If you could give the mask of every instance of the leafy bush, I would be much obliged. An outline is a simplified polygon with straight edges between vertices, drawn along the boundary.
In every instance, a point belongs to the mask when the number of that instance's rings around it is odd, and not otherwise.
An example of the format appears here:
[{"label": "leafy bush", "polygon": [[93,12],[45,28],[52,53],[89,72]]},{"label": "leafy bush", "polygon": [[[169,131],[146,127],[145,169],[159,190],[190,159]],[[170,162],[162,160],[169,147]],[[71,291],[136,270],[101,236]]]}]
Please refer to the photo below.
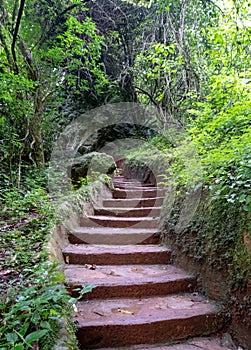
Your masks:
[{"label": "leafy bush", "polygon": [[212,192],[214,198],[222,198],[231,203],[240,203],[244,211],[251,211],[251,158],[250,154],[251,148],[251,99],[249,98],[241,102],[237,102],[230,108],[215,115],[212,112],[212,108],[207,104],[206,108],[202,111],[201,116],[195,121],[193,126],[189,131],[198,153],[204,170],[204,181]]},{"label": "leafy bush", "polygon": [[[27,168],[22,178],[19,189],[10,183],[1,194],[0,219],[3,233],[0,237],[0,255],[1,259],[0,268],[3,273],[0,276],[1,281],[0,300],[0,350],[27,350],[35,347],[44,350],[51,350],[57,340],[62,319],[67,318],[65,327],[72,336],[70,349],[74,350],[78,348],[74,336],[75,330],[70,318],[74,305],[77,299],[71,298],[63,284],[64,276],[56,264],[48,263],[47,243],[52,228],[55,224],[57,219],[53,201],[45,189],[47,169],[31,169]],[[87,200],[87,183],[79,191],[83,191],[82,201]],[[83,293],[91,291],[92,287],[84,286],[80,293],[80,297]],[[77,191],[71,195],[76,199],[78,195]]]},{"label": "leafy bush", "polygon": [[[24,350],[32,348],[34,344],[40,345],[39,349],[44,350],[51,349],[56,342],[61,320],[66,317],[70,318],[76,298],[72,298],[68,293],[66,289],[60,282],[63,282],[65,276],[60,271],[55,264],[49,263],[45,263],[34,267],[35,271],[26,284],[30,282],[30,286],[24,286],[13,301],[13,296],[5,301],[2,300],[1,310],[0,341],[0,349],[3,350],[13,349],[18,350]],[[84,293],[91,291],[92,287],[84,286],[79,297],[80,299]]]}]

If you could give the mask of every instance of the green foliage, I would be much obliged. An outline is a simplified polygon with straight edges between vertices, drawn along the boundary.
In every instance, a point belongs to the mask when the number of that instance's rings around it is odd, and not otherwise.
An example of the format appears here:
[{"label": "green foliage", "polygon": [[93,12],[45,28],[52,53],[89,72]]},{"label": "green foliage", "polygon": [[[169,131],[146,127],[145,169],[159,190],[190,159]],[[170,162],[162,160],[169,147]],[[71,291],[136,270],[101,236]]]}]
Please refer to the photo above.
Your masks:
[{"label": "green foliage", "polygon": [[206,83],[205,78],[207,73],[208,55],[207,48],[209,44],[209,40],[204,34],[205,29],[215,28],[218,18],[218,9],[213,2],[204,2],[192,1],[186,2],[178,0],[177,1],[155,0],[153,6],[155,10],[154,15],[154,21],[148,25],[152,26],[151,37],[153,38],[151,42],[147,41],[144,46],[142,52],[137,55],[134,67],[135,83],[139,101],[143,103],[149,103],[153,104],[162,111],[161,116],[162,122],[166,123],[166,117],[177,119],[186,124],[187,110],[193,102],[201,98],[204,91],[203,86],[200,86],[201,82]]},{"label": "green foliage", "polygon": [[[0,219],[2,228],[0,240],[1,271],[5,272],[1,276],[0,307],[0,349],[4,350],[21,349],[28,350],[37,347],[42,350],[51,350],[58,340],[58,333],[64,320],[64,326],[69,332],[71,339],[66,340],[71,350],[78,350],[75,338],[75,329],[71,319],[71,314],[77,300],[86,292],[90,292],[93,287],[85,285],[78,293],[78,299],[71,297],[63,284],[64,280],[64,274],[55,263],[48,263],[47,243],[52,229],[56,222],[55,208],[50,197],[44,187],[47,181],[46,176],[48,172],[44,169],[26,167],[19,190],[8,183],[1,195]],[[86,202],[86,197],[81,195],[81,203]],[[83,187],[82,192],[87,193],[87,186]],[[76,205],[76,196],[73,201]]]},{"label": "green foliage", "polygon": [[124,155],[126,156],[125,165],[133,168],[137,168],[144,167],[148,168],[153,169],[158,173],[164,172],[168,168],[170,163],[171,155],[169,151],[171,147],[171,143],[169,139],[168,134],[161,135],[155,136],[144,141],[143,144],[132,151],[128,151],[128,154]]},{"label": "green foliage", "polygon": [[0,253],[3,258],[0,265],[4,268],[9,268],[19,272],[22,276],[23,270],[23,266],[32,267],[33,265],[45,260],[47,255],[43,248],[46,244],[48,235],[53,224],[53,211],[49,204],[49,197],[44,188],[39,186],[45,182],[45,175],[43,170],[39,173],[37,169],[27,169],[27,173],[20,189],[15,188],[8,181],[6,177],[2,183],[2,189],[1,194],[0,217],[1,229],[2,233],[0,238],[1,244]]},{"label": "green foliage", "polygon": [[[73,310],[73,305],[78,299],[70,297],[65,287],[59,282],[63,282],[64,276],[62,272],[53,264],[46,263],[35,267],[36,271],[26,283],[32,282],[31,286],[23,288],[16,297],[15,301],[6,299],[8,300],[1,305],[1,312],[2,316],[0,328],[0,347],[2,350],[15,349],[22,349],[24,350],[33,348],[34,344],[40,344],[40,350],[51,349],[57,340],[57,336],[62,318],[70,317]],[[78,295],[80,299],[83,294],[91,291],[93,287],[84,286]]]},{"label": "green foliage", "polygon": [[[92,88],[98,90],[97,92],[101,94],[108,82],[103,70],[103,66],[99,61],[102,47],[104,44],[104,38],[98,35],[95,24],[88,16],[83,22],[73,15],[68,17],[65,24],[67,29],[62,34],[58,35],[53,46],[44,53],[48,60],[56,61],[60,64],[58,68],[62,67],[64,72],[68,74],[67,75],[65,80],[68,88],[75,88],[74,92],[77,94],[83,91],[89,91],[90,87],[88,79],[87,80],[88,74],[92,77],[94,83]],[[81,75],[81,79],[79,79],[79,75],[75,75],[77,70]],[[83,7],[81,11],[86,11]]]},{"label": "green foliage", "polygon": [[126,2],[132,3],[139,6],[146,6],[150,7],[152,4],[154,0],[122,0],[124,1],[128,1]]},{"label": "green foliage", "polygon": [[229,283],[229,288],[245,288],[246,283],[251,275],[251,257],[247,247],[243,244],[243,236],[244,232],[250,232],[250,216],[242,210],[241,205],[230,203],[226,204],[224,198],[212,199],[206,191],[194,216],[191,221],[181,233],[177,234],[174,229],[180,214],[179,203],[181,196],[177,197],[175,205],[172,210],[168,223],[169,228],[167,238],[171,240],[175,247],[191,258],[191,257],[201,265],[210,266],[217,270],[225,271],[226,279]]},{"label": "green foliage", "polygon": [[[173,43],[169,45],[165,45],[160,43],[153,43],[149,49],[139,54],[136,59],[134,68],[136,77],[135,81],[137,88],[148,93],[139,95],[140,102],[145,103],[149,102],[149,98],[150,96],[150,101],[160,105],[166,105],[168,102],[168,92],[176,87],[179,77],[178,70],[179,72],[184,64],[183,57],[176,54],[177,50],[177,45]],[[166,84],[169,80],[170,85],[167,90]]]},{"label": "green foliage", "polygon": [[[209,97],[209,102],[204,103],[200,111],[200,115],[195,121],[189,131],[198,153],[200,156],[200,160],[204,170],[204,181],[211,190],[214,197],[220,197],[225,198],[228,203],[241,203],[244,211],[251,211],[250,201],[251,189],[251,185],[250,181],[251,175],[251,162],[250,158],[251,132],[250,122],[251,102],[250,97],[246,96],[240,101],[236,102],[226,110],[222,110],[218,113],[213,110],[214,104]],[[217,95],[220,96],[221,88]]]},{"label": "green foliage", "polygon": [[[189,111],[191,118],[186,133],[182,133],[181,137],[169,145],[160,138],[160,147],[164,152],[156,157],[164,167],[163,173],[166,183],[174,185],[177,191],[174,206],[168,216],[166,224],[167,230],[167,238],[186,254],[203,264],[211,265],[224,270],[231,279],[230,286],[234,288],[243,288],[251,275],[251,258],[249,249],[245,242],[244,232],[250,241],[251,183],[251,132],[250,85],[240,72],[227,75],[226,68],[222,68],[221,74],[210,76],[210,88],[203,102],[195,102]],[[174,230],[180,218],[183,203],[189,190],[203,181],[204,196],[193,218],[179,234]],[[158,163],[153,152],[146,142],[144,147],[138,149],[129,155],[127,164],[132,167],[139,167],[146,164]]]},{"label": "green foliage", "polygon": [[[102,36],[98,35],[95,23],[89,17],[83,18],[83,14],[86,10],[81,1],[66,0],[61,2],[54,0],[50,3],[27,0],[21,18],[21,24],[16,39],[13,33],[13,28],[18,28],[17,14],[19,3],[14,1],[10,2],[3,0],[0,5],[1,26],[0,31],[0,55],[1,59],[0,74],[1,91],[0,96],[0,138],[4,144],[0,154],[2,166],[10,172],[16,171],[14,163],[21,163],[22,159],[39,165],[44,162],[44,148],[48,157],[50,152],[51,141],[60,130],[57,125],[66,123],[65,116],[58,112],[63,104],[69,102],[69,95],[86,94],[92,93],[101,96],[107,89],[108,82],[100,58],[104,40]],[[49,143],[44,145],[42,141],[42,137]]]}]

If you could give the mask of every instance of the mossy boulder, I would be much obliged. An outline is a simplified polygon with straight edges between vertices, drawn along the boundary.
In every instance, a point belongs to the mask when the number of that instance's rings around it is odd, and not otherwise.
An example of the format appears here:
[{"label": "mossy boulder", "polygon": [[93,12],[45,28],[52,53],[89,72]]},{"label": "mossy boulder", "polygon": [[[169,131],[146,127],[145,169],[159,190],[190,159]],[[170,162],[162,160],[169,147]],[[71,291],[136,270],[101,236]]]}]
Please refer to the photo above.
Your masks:
[{"label": "mossy boulder", "polygon": [[116,168],[116,164],[112,156],[105,153],[91,152],[91,153],[75,158],[71,167],[71,178],[73,183],[77,183],[80,178],[85,178],[89,176],[95,175],[97,173],[110,175],[114,172]]}]

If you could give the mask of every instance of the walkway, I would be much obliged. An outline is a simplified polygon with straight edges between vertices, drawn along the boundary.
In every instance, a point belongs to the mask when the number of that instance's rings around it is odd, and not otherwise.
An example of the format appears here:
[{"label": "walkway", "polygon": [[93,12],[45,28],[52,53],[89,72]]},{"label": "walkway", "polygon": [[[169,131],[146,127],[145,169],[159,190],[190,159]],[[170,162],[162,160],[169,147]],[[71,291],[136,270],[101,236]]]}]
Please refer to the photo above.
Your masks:
[{"label": "walkway", "polygon": [[217,306],[196,291],[196,279],[192,276],[170,264],[171,253],[169,249],[160,245],[160,238],[157,219],[160,213],[165,193],[163,189],[158,189],[152,185],[144,185],[119,177],[114,177],[114,185],[113,198],[103,200],[103,206],[95,208],[94,215],[81,219],[81,226],[72,231],[69,235],[69,244],[63,252],[67,265],[65,271],[67,277],[66,282],[72,295],[75,295],[74,289],[80,287],[83,283],[96,286],[91,293],[85,294],[78,304],[74,319],[78,327],[77,334],[81,349],[135,349],[196,350],[200,349],[215,350],[227,350],[220,342],[218,338],[205,338],[205,336],[217,332],[222,326],[222,320]]}]

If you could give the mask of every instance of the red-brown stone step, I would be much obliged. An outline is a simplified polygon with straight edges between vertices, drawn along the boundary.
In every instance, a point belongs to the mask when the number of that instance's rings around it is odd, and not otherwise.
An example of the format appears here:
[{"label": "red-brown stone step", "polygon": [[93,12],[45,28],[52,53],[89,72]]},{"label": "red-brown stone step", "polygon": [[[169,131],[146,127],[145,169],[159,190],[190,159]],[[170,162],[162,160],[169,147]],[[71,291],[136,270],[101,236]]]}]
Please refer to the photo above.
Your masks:
[{"label": "red-brown stone step", "polygon": [[151,183],[147,182],[147,183],[139,181],[140,180],[134,179],[130,179],[122,177],[118,177],[114,176],[112,179],[113,183],[124,184],[131,184],[139,186],[150,186],[148,185],[154,186],[154,183]]},{"label": "red-brown stone step", "polygon": [[113,181],[117,180],[120,181],[138,181],[138,180],[131,178],[124,177],[123,175],[114,175],[113,177]]},{"label": "red-brown stone step", "polygon": [[108,208],[110,207],[103,208],[98,207],[94,208],[94,214],[97,215],[106,215],[120,217],[145,217],[143,216],[159,217],[161,212],[162,207],[155,207],[135,208]]},{"label": "red-brown stone step", "polygon": [[113,184],[115,188],[124,189],[137,189],[137,190],[141,189],[146,190],[151,189],[155,189],[157,188],[156,185],[152,184],[143,184],[139,183],[119,182],[113,182]]},{"label": "red-brown stone step", "polygon": [[189,337],[209,334],[219,329],[222,321],[217,314],[217,307],[203,298],[199,301],[194,301],[193,295],[187,294],[183,295],[171,295],[163,297],[158,297],[135,299],[123,299],[101,300],[82,302],[76,304],[78,311],[74,318],[78,326],[77,336],[80,343],[80,349],[92,349],[106,347],[118,348],[119,347],[145,343],[149,344],[169,342],[171,341],[185,339]]},{"label": "red-brown stone step", "polygon": [[118,199],[132,199],[136,197],[137,198],[151,198],[162,197],[165,195],[165,191],[162,189],[139,189],[141,188],[135,189],[116,189],[116,187],[112,192],[113,194],[113,198]]},{"label": "red-brown stone step", "polygon": [[[229,347],[225,345],[224,346],[224,341],[223,341],[219,338],[198,338],[194,339],[191,339],[187,341],[185,341],[181,343],[171,345],[166,344],[152,345],[147,344],[143,345],[133,345],[129,347],[123,347],[117,348],[116,346],[116,350],[233,350],[233,347]],[[114,350],[115,348],[103,348],[99,350]]]},{"label": "red-brown stone step", "polygon": [[90,227],[105,227],[124,228],[131,227],[133,226],[139,228],[157,228],[158,226],[158,222],[156,218],[150,217],[126,217],[106,216],[90,215],[87,217],[80,217],[80,224],[81,226]]},{"label": "red-brown stone step", "polygon": [[164,247],[156,245],[126,245],[122,246],[102,245],[74,245],[70,244],[63,250],[63,254],[68,264],[77,264],[114,265],[137,264],[164,264],[169,262],[171,253],[170,250]]},{"label": "red-brown stone step", "polygon": [[160,235],[158,229],[144,228],[145,229],[135,228],[114,228],[100,227],[96,228],[84,227],[78,227],[70,232],[68,235],[69,242],[73,244],[85,243],[92,244],[101,244],[116,245],[139,244],[158,244]]},{"label": "red-brown stone step", "polygon": [[76,265],[69,265],[65,267],[66,283],[73,296],[78,295],[73,289],[80,288],[84,284],[96,286],[93,291],[83,296],[84,299],[96,299],[119,298],[124,298],[163,295],[174,293],[193,291],[196,286],[196,281],[194,277],[171,265],[160,265],[107,265],[103,266],[97,265],[94,270],[87,267]]},{"label": "red-brown stone step", "polygon": [[144,198],[124,199],[107,199],[103,200],[103,205],[104,207],[123,208],[132,208],[151,207],[157,207],[162,205],[164,200],[164,197],[159,197],[155,198]]},{"label": "red-brown stone step", "polygon": [[139,180],[131,178],[126,178],[121,176],[119,177],[114,176],[113,178],[113,182],[119,182],[134,183],[141,183],[139,184],[143,183],[139,181]]}]

